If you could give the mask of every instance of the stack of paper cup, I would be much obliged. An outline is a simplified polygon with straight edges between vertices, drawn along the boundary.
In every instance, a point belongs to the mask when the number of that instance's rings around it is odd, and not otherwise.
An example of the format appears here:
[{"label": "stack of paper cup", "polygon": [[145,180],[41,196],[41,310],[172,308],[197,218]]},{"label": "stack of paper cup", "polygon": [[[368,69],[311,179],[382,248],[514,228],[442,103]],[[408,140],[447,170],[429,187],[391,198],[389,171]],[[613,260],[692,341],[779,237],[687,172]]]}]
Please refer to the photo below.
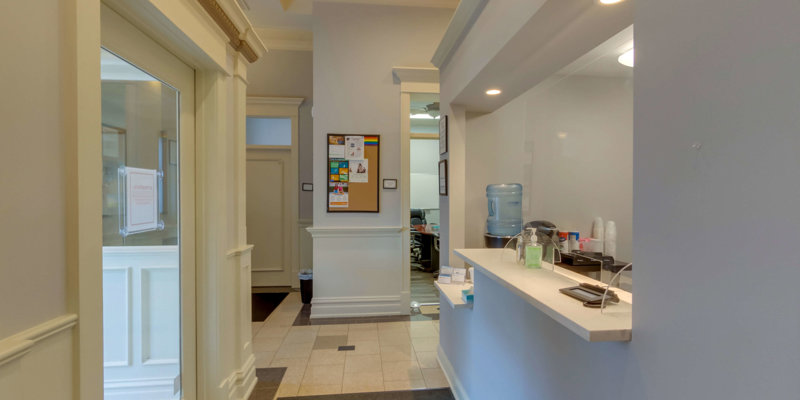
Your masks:
[{"label": "stack of paper cup", "polygon": [[614,221],[608,221],[605,227],[605,233],[604,254],[616,258],[617,240],[617,233],[615,223]]}]

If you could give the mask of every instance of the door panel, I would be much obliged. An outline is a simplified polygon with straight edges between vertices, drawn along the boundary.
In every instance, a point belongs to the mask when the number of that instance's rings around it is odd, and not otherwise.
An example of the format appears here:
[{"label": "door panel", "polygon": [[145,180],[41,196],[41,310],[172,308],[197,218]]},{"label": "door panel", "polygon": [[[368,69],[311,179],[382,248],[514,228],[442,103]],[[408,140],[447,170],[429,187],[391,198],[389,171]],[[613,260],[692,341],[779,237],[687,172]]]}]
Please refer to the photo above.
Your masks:
[{"label": "door panel", "polygon": [[291,150],[282,148],[262,148],[252,147],[247,149],[247,220],[248,242],[254,245],[252,256],[252,286],[290,286],[292,269],[290,264],[292,239],[291,230],[291,210],[289,202],[290,164]]},{"label": "door panel", "polygon": [[[194,118],[194,70],[155,42],[114,11],[104,5],[101,14],[101,75],[103,127],[102,131],[104,180],[103,198],[104,382],[106,399],[196,399],[195,298]],[[159,226],[139,231],[126,229],[138,224],[125,221],[128,210],[131,204],[154,210]],[[151,187],[156,197],[143,198],[140,184],[125,188],[126,172],[134,168],[154,176]]]}]

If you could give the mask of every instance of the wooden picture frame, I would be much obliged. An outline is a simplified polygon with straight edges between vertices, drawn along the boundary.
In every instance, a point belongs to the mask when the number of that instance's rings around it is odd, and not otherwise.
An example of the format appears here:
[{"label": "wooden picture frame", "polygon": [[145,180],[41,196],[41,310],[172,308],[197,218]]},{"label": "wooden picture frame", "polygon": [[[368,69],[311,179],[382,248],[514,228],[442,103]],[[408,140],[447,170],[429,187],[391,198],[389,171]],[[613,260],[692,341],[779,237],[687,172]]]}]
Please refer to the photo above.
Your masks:
[{"label": "wooden picture frame", "polygon": [[326,189],[326,204],[328,213],[380,213],[380,134],[352,134],[328,133],[327,138]]},{"label": "wooden picture frame", "polygon": [[448,152],[448,119],[447,115],[441,115],[439,122],[439,154],[442,155]]},{"label": "wooden picture frame", "polygon": [[448,189],[447,164],[447,160],[440,160],[439,163],[439,196],[448,196]]}]

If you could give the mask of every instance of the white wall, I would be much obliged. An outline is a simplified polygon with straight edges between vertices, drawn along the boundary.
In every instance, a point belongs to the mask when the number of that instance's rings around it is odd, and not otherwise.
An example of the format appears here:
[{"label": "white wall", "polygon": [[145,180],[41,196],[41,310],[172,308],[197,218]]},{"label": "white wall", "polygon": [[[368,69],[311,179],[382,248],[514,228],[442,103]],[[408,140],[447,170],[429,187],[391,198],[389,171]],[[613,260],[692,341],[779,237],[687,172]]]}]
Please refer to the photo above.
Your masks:
[{"label": "white wall", "polygon": [[[330,214],[326,212],[326,133],[381,134],[381,178],[400,178],[400,86],[393,81],[392,66],[430,66],[430,59],[448,23],[452,10],[440,9],[329,3],[316,3],[314,9],[314,89],[315,103],[314,138],[314,227],[358,227],[366,232],[377,227],[397,227],[391,238],[381,237],[371,238],[367,232],[351,238],[314,237],[315,299],[312,315],[364,315],[368,313],[407,313],[408,282],[403,282],[402,259],[402,223],[401,206],[401,190],[380,190],[380,213],[350,213]],[[353,258],[352,253],[340,249],[360,250],[375,246],[382,252],[380,269],[375,268],[372,258]],[[323,299],[333,303],[338,299],[348,301],[339,308],[317,306]],[[391,306],[377,306],[390,301]],[[360,235],[366,235],[369,240],[362,240]]]},{"label": "white wall", "polygon": [[411,139],[410,144],[410,203],[411,209],[438,209],[439,205],[438,176],[439,148],[439,144],[438,140],[423,139]]},{"label": "white wall", "polygon": [[597,77],[576,75],[568,77],[558,76],[535,87],[493,113],[467,119],[466,166],[466,247],[483,247],[483,236],[487,214],[485,186],[494,183],[522,183],[524,188],[523,219],[527,221],[544,219],[553,222],[562,230],[578,230],[582,237],[589,237],[594,217],[615,221],[618,233],[618,258],[631,261],[632,221],[632,175],[633,103],[632,80],[625,78]]}]

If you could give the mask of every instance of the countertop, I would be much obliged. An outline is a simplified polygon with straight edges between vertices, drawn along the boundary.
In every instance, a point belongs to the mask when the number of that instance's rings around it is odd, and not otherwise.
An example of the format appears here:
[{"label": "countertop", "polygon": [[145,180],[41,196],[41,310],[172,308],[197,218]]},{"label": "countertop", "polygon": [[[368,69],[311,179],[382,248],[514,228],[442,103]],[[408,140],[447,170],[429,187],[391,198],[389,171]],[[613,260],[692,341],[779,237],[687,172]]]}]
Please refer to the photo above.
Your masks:
[{"label": "countertop", "polygon": [[[576,285],[581,282],[585,282],[603,285],[599,282],[568,270],[545,263],[542,269],[530,269],[514,262],[515,251],[499,249],[455,249],[455,253],[476,269],[502,285],[573,332],[590,342],[617,341],[627,341],[631,340],[632,316],[632,297],[630,293],[614,288],[621,300],[618,304],[608,305],[601,315],[600,309],[584,307],[580,301],[560,293],[559,289]],[[480,287],[475,286],[475,301],[479,303]]]}]

